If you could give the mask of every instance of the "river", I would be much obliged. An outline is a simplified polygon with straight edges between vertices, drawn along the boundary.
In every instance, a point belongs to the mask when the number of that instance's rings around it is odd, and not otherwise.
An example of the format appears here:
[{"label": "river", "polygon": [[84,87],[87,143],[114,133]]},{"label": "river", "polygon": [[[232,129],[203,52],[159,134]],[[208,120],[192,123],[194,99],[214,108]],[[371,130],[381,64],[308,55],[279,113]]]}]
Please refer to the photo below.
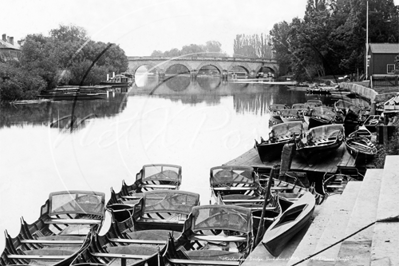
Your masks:
[{"label": "river", "polygon": [[[200,193],[202,204],[208,204],[210,199],[209,178],[209,168],[222,164],[240,155],[254,146],[254,140],[267,135],[269,115],[267,109],[271,103],[287,103],[306,102],[304,92],[290,91],[287,87],[256,84],[239,84],[225,83],[216,78],[199,78],[195,82],[187,78],[172,78],[162,82],[148,78],[139,82],[127,93],[117,93],[107,99],[101,100],[71,102],[65,101],[26,105],[2,106],[0,116],[0,231],[7,230],[12,237],[18,235],[21,216],[30,224],[40,216],[40,206],[44,204],[50,192],[68,190],[91,190],[104,192],[108,202],[111,186],[118,193],[123,179],[129,184],[134,182],[136,174],[144,164],[164,163],[181,165],[183,170],[182,190]],[[72,113],[80,118],[91,117],[79,127],[71,131],[60,126],[50,127],[51,122]],[[4,235],[0,234],[0,250],[4,249]]]}]

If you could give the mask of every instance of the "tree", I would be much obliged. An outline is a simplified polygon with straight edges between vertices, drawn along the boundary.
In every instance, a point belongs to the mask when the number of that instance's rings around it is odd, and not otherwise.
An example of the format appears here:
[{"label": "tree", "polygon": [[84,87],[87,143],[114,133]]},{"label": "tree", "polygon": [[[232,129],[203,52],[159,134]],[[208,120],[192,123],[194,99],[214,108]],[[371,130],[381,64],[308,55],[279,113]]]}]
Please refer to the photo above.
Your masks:
[{"label": "tree", "polygon": [[259,58],[272,58],[272,49],[270,45],[270,37],[266,35],[260,34],[261,35],[256,34],[252,35],[238,34],[234,41],[234,56],[238,57],[242,56],[246,57]]}]

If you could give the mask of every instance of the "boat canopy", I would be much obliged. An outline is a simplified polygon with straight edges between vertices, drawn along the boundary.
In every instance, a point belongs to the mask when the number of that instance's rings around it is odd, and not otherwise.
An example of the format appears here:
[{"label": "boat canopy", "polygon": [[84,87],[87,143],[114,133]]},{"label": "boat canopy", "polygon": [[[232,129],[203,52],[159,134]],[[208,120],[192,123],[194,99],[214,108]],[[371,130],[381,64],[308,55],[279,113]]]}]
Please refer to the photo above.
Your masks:
[{"label": "boat canopy", "polygon": [[238,184],[253,184],[257,183],[257,175],[255,175],[252,167],[234,166],[220,166],[211,168],[210,181],[211,186],[214,187],[214,186]]},{"label": "boat canopy", "polygon": [[240,207],[232,205],[207,205],[201,206],[193,207],[192,212],[192,231],[196,232],[200,230],[214,230],[214,229],[235,231],[240,232],[245,234],[249,234],[252,230],[252,214],[250,208]]},{"label": "boat canopy", "polygon": [[[49,212],[48,212],[50,216],[61,214],[91,214],[95,215],[104,216],[105,194],[100,192],[86,191],[63,191],[59,192],[54,192],[50,194],[49,199]],[[42,213],[43,215],[43,208]]]},{"label": "boat canopy", "polygon": [[142,182],[157,181],[164,181],[177,184],[179,186],[181,183],[181,167],[176,165],[167,165],[161,164],[159,165],[144,165],[140,173],[142,173],[141,174],[137,176],[137,180],[141,178]]},{"label": "boat canopy", "polygon": [[171,213],[190,214],[193,206],[199,205],[199,194],[190,192],[175,190],[152,190],[144,193],[143,200],[143,205],[142,209],[143,213],[164,213],[168,212]]}]

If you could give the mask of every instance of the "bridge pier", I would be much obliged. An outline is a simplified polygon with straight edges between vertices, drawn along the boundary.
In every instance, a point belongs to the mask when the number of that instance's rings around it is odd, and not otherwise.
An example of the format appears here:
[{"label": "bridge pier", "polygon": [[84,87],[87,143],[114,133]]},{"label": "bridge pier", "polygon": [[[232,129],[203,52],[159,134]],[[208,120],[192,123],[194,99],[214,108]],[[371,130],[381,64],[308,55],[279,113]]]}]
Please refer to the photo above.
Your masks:
[{"label": "bridge pier", "polygon": [[199,72],[195,69],[194,69],[190,71],[190,79],[193,81],[195,81],[197,77],[198,73]]}]

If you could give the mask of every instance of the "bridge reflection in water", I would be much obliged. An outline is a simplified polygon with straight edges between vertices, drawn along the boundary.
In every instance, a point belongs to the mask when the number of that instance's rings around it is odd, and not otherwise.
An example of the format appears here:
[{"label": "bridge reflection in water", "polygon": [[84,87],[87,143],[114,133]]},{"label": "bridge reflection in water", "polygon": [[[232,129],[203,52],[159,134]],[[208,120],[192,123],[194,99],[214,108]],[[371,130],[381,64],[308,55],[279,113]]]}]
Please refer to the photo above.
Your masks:
[{"label": "bridge reflection in water", "polygon": [[237,113],[242,113],[249,112],[257,114],[261,114],[268,113],[268,107],[272,104],[280,103],[289,104],[307,101],[304,92],[290,90],[288,87],[284,86],[260,84],[230,83],[222,80],[222,78],[217,76],[199,76],[192,80],[189,76],[179,75],[170,75],[161,80],[156,76],[147,75],[136,77],[136,82],[129,92],[129,96],[138,95],[151,95],[158,97],[166,98],[188,104],[196,104],[204,102],[209,105],[215,105],[220,103],[222,97],[228,96],[233,97],[234,106]]}]

